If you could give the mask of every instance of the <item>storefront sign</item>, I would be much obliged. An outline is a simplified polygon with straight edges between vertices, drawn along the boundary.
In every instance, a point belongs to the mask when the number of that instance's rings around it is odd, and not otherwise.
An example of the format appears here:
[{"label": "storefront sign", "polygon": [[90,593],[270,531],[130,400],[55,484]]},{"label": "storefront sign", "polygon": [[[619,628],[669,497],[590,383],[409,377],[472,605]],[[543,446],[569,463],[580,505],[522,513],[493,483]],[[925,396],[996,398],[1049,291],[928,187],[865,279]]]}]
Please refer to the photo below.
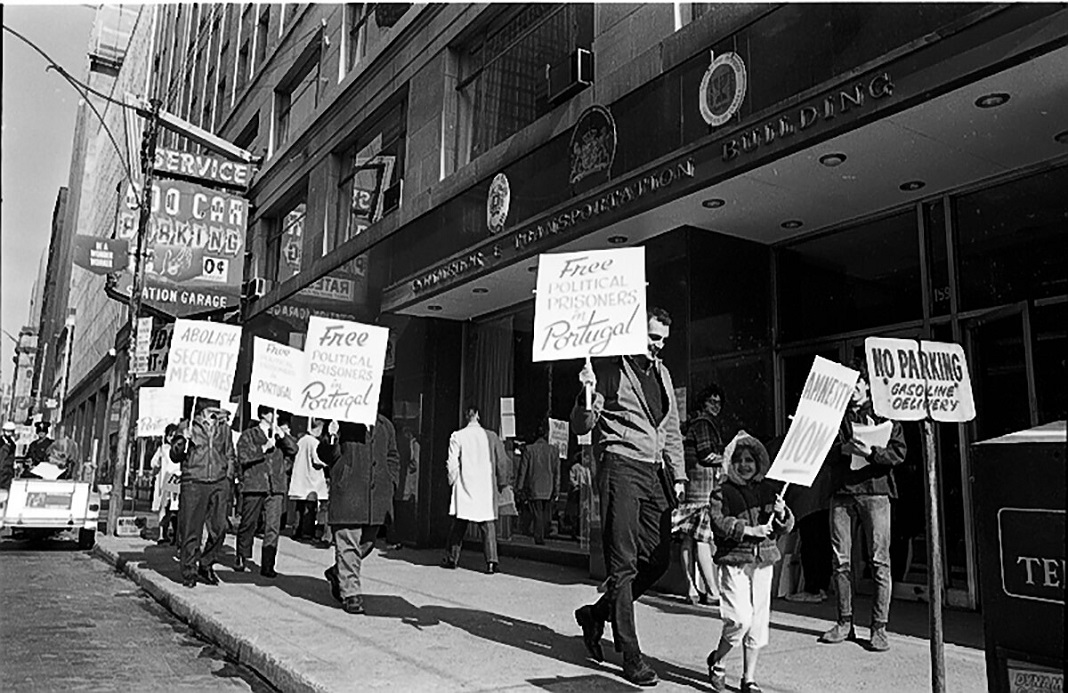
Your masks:
[{"label": "storefront sign", "polygon": [[606,107],[595,105],[590,107],[581,114],[573,130],[569,145],[570,168],[569,183],[573,185],[593,174],[610,171],[616,151],[617,141],[617,130],[612,114]]},{"label": "storefront sign", "polygon": [[166,373],[169,349],[174,326],[173,322],[155,324],[152,331],[148,357],[147,371],[139,374],[143,377],[162,376]]},{"label": "storefront sign", "polygon": [[540,255],[535,300],[533,362],[645,353],[649,344],[646,314],[645,247]]},{"label": "storefront sign", "polygon": [[965,422],[974,419],[975,410],[966,358],[960,345],[949,343],[873,337],[865,339],[865,350],[870,379],[871,397],[875,413],[886,418],[901,421],[923,420],[928,417],[939,422]]},{"label": "storefront sign", "polygon": [[548,418],[549,428],[548,443],[557,449],[559,458],[562,459],[567,459],[569,425],[567,421]]},{"label": "storefront sign", "polygon": [[[186,316],[239,305],[243,272],[243,257],[248,208],[247,200],[233,194],[182,181],[161,179],[153,188],[151,211],[145,247],[149,250],[144,279],[144,299],[157,310],[175,316]],[[136,241],[138,194],[129,187],[126,194],[126,207],[120,214],[118,232],[126,235],[129,241]],[[128,272],[119,276],[116,293],[129,295],[131,278]]]},{"label": "storefront sign", "polygon": [[1065,534],[1065,511],[1052,509],[1014,508],[1005,507],[998,510],[998,539],[1001,568],[1001,584],[1006,595],[1014,598],[1051,603],[1063,607],[1065,603],[1066,566],[1064,538]]},{"label": "storefront sign", "polygon": [[129,258],[128,243],[123,239],[109,239],[83,235],[76,235],[73,244],[73,260],[74,264],[96,274],[103,275],[122,270],[127,266]]},{"label": "storefront sign", "polygon": [[165,387],[178,394],[228,401],[231,393],[241,338],[241,326],[183,319],[178,319],[174,327],[166,374]]},{"label": "storefront sign", "polygon": [[388,328],[342,320],[333,320],[312,316],[309,320],[308,334],[305,346],[305,364],[303,388],[299,395],[298,413],[309,416],[371,425],[375,423],[388,339]]},{"label": "storefront sign", "polygon": [[1011,660],[1006,665],[1009,686],[1008,693],[1063,693],[1063,672],[1051,670],[1046,668],[1037,668],[1035,664],[1025,663],[1016,663]]},{"label": "storefront sign", "polygon": [[301,350],[258,337],[253,337],[253,358],[248,400],[254,406],[261,405],[290,412],[295,410],[298,393],[302,388],[304,354]]},{"label": "storefront sign", "polygon": [[133,358],[133,363],[130,369],[136,374],[144,374],[148,369],[148,360],[151,344],[153,319],[151,317],[137,318]]},{"label": "storefront sign", "polygon": [[157,147],[154,162],[155,172],[164,176],[175,175],[199,179],[236,187],[248,188],[253,172],[252,164],[231,161],[209,155],[195,154]]},{"label": "storefront sign", "polygon": [[491,235],[502,231],[506,223],[510,205],[510,186],[507,176],[503,173],[498,173],[491,182],[487,200],[487,226]]},{"label": "storefront sign", "polygon": [[809,373],[796,410],[783,443],[766,477],[807,487],[811,486],[838,432],[843,416],[851,398],[859,373],[838,363],[817,356]]},{"label": "storefront sign", "polygon": [[747,72],[742,58],[734,52],[728,52],[717,57],[713,55],[710,66],[704,74],[699,90],[700,100],[700,111],[705,122],[712,127],[718,127],[728,122],[741,106],[747,90]]},{"label": "storefront sign", "polygon": [[137,438],[164,436],[167,424],[176,423],[182,418],[184,399],[182,395],[170,391],[164,387],[140,387],[137,391],[138,403]]},{"label": "storefront sign", "polygon": [[757,127],[725,141],[722,145],[722,161],[730,162],[770,144],[778,139],[787,139],[814,126],[821,121],[831,121],[836,117],[864,109],[868,103],[881,100],[893,95],[894,84],[889,74],[885,72],[876,75],[865,81],[856,82],[796,110],[784,114]]}]

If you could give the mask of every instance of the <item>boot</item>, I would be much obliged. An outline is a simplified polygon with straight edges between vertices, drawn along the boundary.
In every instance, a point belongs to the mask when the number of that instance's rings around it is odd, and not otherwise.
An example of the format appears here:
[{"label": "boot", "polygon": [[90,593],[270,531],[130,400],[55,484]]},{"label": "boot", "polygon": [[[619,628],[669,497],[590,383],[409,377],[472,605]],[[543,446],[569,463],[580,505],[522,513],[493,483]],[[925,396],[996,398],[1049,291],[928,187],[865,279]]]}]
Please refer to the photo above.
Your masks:
[{"label": "boot", "polygon": [[278,577],[275,569],[275,563],[277,552],[277,547],[263,547],[261,553],[261,565],[260,574],[265,577],[270,578]]},{"label": "boot", "polygon": [[835,644],[840,643],[848,639],[853,639],[855,636],[851,617],[846,617],[839,620],[834,627],[824,633],[820,636],[819,641],[823,643]]},{"label": "boot", "polygon": [[869,646],[872,651],[881,652],[887,651],[890,646],[887,638],[886,629],[886,624],[877,622],[873,622],[871,629]]},{"label": "boot", "polygon": [[658,680],[658,676],[654,670],[645,662],[640,653],[635,654],[624,654],[623,677],[628,681],[639,686],[653,686],[657,684]]},{"label": "boot", "polygon": [[247,568],[246,558],[239,554],[235,556],[234,571],[237,572],[244,572]]}]

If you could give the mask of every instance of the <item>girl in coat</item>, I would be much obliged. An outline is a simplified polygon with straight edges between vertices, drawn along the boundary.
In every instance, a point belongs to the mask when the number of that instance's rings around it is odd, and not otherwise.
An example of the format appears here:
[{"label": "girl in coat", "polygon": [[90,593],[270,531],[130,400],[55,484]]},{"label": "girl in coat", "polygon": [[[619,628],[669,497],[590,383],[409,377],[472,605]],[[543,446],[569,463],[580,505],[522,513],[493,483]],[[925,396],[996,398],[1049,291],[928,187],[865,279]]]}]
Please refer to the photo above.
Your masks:
[{"label": "girl in coat", "polygon": [[715,561],[719,573],[723,627],[718,647],[707,659],[711,684],[714,691],[726,691],[724,658],[739,643],[743,648],[742,693],[759,693],[762,689],[754,682],[758,651],[768,643],[770,616],[771,586],[774,563],[781,558],[775,539],[791,531],[794,521],[792,514],[778,493],[778,484],[764,478],[771,464],[766,450],[760,441],[741,431],[728,445],[724,453],[726,464],[725,483],[711,494],[709,510],[716,541]]}]

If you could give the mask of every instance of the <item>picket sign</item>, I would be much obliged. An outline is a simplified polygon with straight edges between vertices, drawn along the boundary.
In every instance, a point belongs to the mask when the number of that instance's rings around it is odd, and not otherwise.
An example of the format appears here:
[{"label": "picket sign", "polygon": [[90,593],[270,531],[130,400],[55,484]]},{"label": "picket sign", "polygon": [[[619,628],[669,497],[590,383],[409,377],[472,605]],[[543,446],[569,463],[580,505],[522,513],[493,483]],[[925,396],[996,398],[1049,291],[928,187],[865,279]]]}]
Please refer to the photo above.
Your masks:
[{"label": "picket sign", "polygon": [[567,421],[550,418],[548,419],[549,427],[548,443],[556,449],[560,459],[566,459],[568,450],[568,439],[569,425]]},{"label": "picket sign", "polygon": [[385,327],[368,325],[352,321],[310,316],[304,355],[304,365],[296,409],[298,414],[314,417],[365,424],[371,426],[375,424],[387,349],[389,330]]},{"label": "picket sign", "polygon": [[241,326],[185,319],[175,321],[164,387],[176,394],[227,401],[231,393],[241,339]]},{"label": "picket sign", "polygon": [[140,438],[163,436],[167,425],[178,422],[182,417],[183,411],[183,395],[173,392],[164,387],[141,387],[137,389],[138,405],[138,415],[136,427],[136,436]]},{"label": "picket sign", "polygon": [[267,406],[277,410],[292,412],[296,410],[298,393],[303,389],[304,361],[304,354],[302,350],[257,337],[253,338],[253,358],[248,399],[254,411],[259,406]]}]

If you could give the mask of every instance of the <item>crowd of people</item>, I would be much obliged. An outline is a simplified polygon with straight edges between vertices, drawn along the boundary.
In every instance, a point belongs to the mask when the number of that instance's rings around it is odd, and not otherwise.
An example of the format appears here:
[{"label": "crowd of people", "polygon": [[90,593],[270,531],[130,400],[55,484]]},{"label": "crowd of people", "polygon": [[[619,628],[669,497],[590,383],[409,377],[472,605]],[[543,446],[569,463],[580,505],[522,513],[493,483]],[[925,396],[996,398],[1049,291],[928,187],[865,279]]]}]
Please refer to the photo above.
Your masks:
[{"label": "crowd of people", "polygon": [[20,458],[18,454],[18,444],[16,437],[18,428],[14,422],[8,421],[3,424],[0,434],[0,489],[10,488],[11,481],[16,478],[75,479],[79,476],[80,449],[76,442],[71,438],[62,436],[55,440],[50,437],[51,422],[39,421],[34,424],[36,437],[26,447],[25,454]]}]

